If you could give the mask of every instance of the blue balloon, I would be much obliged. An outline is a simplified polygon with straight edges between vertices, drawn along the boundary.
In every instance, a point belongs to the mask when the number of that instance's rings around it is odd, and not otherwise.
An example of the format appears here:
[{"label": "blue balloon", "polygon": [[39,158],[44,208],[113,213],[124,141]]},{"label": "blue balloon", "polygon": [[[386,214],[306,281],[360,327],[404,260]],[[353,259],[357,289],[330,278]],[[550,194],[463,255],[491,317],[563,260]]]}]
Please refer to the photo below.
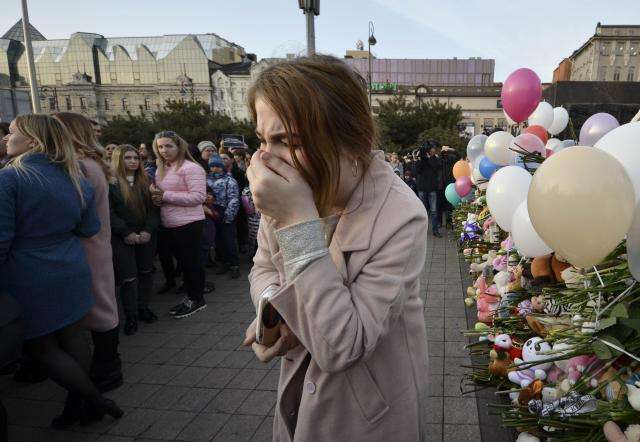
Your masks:
[{"label": "blue balloon", "polygon": [[445,192],[445,197],[449,203],[456,207],[461,203],[461,199],[460,197],[455,190],[455,183],[451,183],[446,187]]},{"label": "blue balloon", "polygon": [[491,177],[501,166],[497,165],[492,162],[486,157],[480,161],[479,168],[481,175],[487,179],[490,179]]}]

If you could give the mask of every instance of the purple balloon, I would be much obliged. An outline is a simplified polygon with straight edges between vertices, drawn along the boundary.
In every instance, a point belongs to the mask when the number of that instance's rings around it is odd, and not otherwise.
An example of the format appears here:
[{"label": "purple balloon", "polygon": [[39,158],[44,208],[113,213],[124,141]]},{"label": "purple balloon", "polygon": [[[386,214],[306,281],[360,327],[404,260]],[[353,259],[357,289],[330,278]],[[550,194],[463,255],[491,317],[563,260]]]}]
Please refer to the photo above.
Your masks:
[{"label": "purple balloon", "polygon": [[471,180],[469,176],[463,176],[456,179],[455,186],[455,190],[458,195],[462,198],[468,195],[472,188],[472,184]]},{"label": "purple balloon", "polygon": [[503,85],[501,93],[502,103],[503,109],[511,119],[517,123],[525,121],[533,112],[537,107],[541,99],[542,93],[541,83],[540,79],[535,72],[527,68],[520,68],[509,75]]},{"label": "purple balloon", "polygon": [[615,117],[607,113],[597,113],[588,118],[583,125],[580,131],[579,140],[579,144],[582,146],[593,146],[606,134],[615,128],[619,127],[619,123]]}]

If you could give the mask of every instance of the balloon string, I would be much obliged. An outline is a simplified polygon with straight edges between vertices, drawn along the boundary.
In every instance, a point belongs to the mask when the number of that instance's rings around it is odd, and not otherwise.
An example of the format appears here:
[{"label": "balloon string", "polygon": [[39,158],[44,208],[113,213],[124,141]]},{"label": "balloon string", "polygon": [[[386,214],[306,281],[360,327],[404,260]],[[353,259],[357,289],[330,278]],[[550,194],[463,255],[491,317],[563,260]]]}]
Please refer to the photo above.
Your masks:
[{"label": "balloon string", "polygon": [[635,280],[632,284],[613,300],[608,304],[599,312],[598,317],[597,319],[612,306],[620,301],[630,294],[637,282]]},{"label": "balloon string", "polygon": [[[596,312],[595,329],[597,330],[599,325],[599,321],[601,313],[600,309],[601,307],[602,297],[602,293],[600,290],[598,293],[598,297],[596,305]],[[596,266],[592,266],[598,279],[602,287],[606,286],[605,285],[598,270]]]}]

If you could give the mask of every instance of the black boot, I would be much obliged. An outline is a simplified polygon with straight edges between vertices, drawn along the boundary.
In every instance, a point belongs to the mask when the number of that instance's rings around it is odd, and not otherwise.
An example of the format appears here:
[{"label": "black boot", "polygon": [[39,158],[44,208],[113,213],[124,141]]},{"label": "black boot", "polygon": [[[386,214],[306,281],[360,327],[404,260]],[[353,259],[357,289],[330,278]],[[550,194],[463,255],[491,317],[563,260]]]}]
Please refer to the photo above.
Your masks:
[{"label": "black boot", "polygon": [[105,332],[92,332],[92,336],[94,345],[94,351],[90,373],[92,380],[98,389],[102,393],[113,390],[121,386],[123,382],[122,366],[120,356],[118,352],[119,336],[119,327],[113,329]]},{"label": "black boot", "polygon": [[67,396],[62,414],[54,418],[51,423],[51,427],[55,429],[62,429],[67,428],[80,421],[82,417],[84,401],[81,396],[70,392]]},{"label": "black boot", "polygon": [[108,415],[115,419],[120,419],[124,413],[122,409],[113,401],[102,396],[91,400],[86,400],[85,407],[81,417],[80,424],[84,426],[88,425],[94,422],[101,421],[105,415]]}]

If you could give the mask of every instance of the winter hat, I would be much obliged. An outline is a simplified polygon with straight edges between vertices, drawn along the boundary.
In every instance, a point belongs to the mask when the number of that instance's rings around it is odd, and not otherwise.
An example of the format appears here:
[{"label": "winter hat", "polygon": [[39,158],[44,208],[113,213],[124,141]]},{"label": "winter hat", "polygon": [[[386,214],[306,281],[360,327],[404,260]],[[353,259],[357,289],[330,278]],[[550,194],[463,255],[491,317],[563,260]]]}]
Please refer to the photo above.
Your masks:
[{"label": "winter hat", "polygon": [[216,149],[215,144],[211,141],[207,141],[201,141],[197,146],[200,152],[202,152],[205,148],[210,147],[215,151]]},{"label": "winter hat", "polygon": [[220,156],[218,155],[213,155],[209,160],[208,164],[209,168],[218,167],[224,169],[224,164]]}]

